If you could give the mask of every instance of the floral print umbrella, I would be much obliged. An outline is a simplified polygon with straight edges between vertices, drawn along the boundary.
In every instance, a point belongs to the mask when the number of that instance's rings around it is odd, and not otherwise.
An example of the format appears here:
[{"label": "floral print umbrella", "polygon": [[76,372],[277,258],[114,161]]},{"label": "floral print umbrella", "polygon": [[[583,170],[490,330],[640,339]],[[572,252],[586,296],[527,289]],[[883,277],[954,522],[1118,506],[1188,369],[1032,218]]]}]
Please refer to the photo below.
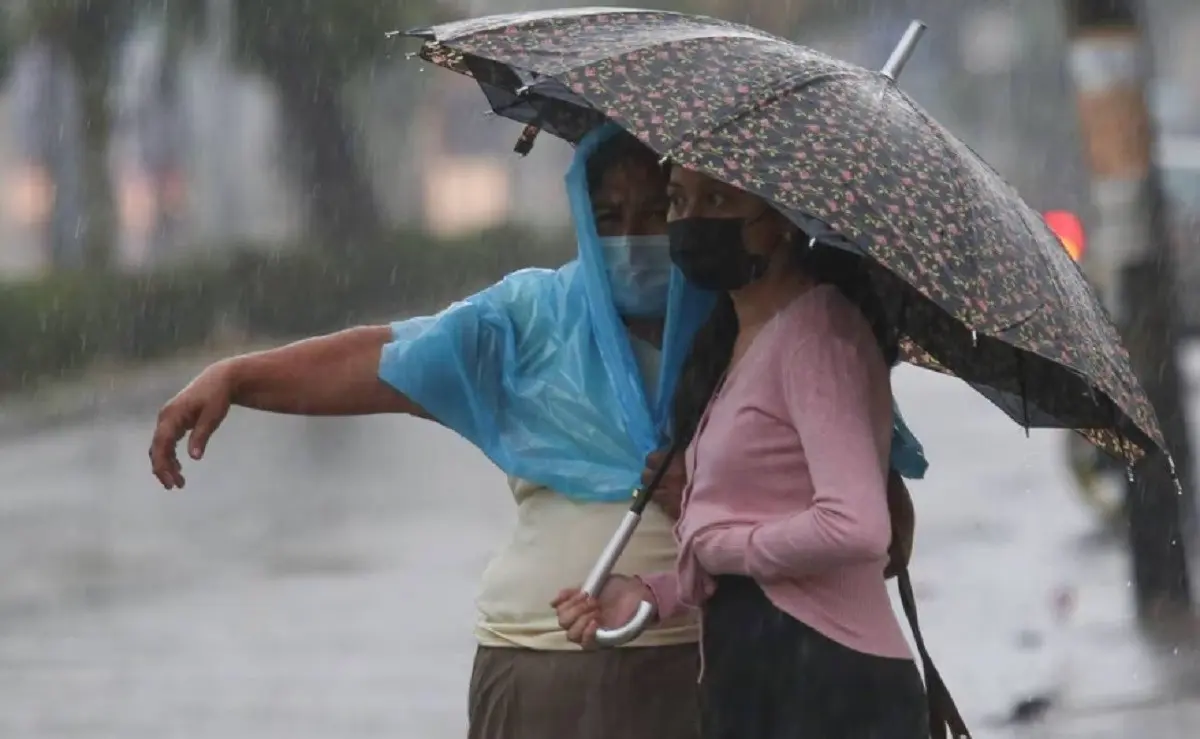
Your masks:
[{"label": "floral print umbrella", "polygon": [[521,143],[527,149],[538,129],[574,142],[604,120],[616,121],[670,162],[706,173],[765,198],[819,242],[863,253],[878,265],[877,286],[899,328],[907,361],[963,378],[1024,426],[1074,428],[1104,449],[1133,463],[1163,442],[1155,414],[1132,371],[1126,350],[1084,276],[1046,224],[994,170],[925,112],[883,74],[847,63],[746,26],[703,17],[657,11],[593,8],[492,16],[409,32],[424,40],[421,58],[476,79],[497,114],[528,124]]}]

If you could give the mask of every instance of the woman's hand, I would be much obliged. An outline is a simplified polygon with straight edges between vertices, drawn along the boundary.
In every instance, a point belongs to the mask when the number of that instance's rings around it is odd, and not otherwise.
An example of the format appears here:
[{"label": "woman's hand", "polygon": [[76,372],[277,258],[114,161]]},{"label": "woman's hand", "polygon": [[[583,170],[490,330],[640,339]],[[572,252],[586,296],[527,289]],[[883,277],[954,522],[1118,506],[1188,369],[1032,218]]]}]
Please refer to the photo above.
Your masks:
[{"label": "woman's hand", "polygon": [[601,628],[610,629],[624,625],[634,616],[640,603],[644,600],[654,603],[652,593],[646,585],[635,578],[619,575],[611,575],[597,598],[592,598],[578,589],[563,589],[551,603],[556,610],[560,627],[564,629],[569,640],[587,649],[594,648],[596,631]]},{"label": "woman's hand", "polygon": [[[687,478],[683,454],[676,454],[669,468],[664,475],[653,495],[652,501],[659,505],[670,518],[678,519],[681,514],[683,492],[687,483]],[[641,482],[643,486],[648,486],[666,457],[666,451],[657,451],[649,455],[642,476]]]},{"label": "woman's hand", "polygon": [[185,483],[176,449],[178,443],[189,431],[188,450],[192,459],[199,460],[203,455],[209,439],[227,415],[232,403],[234,391],[234,360],[226,360],[209,366],[160,410],[149,452],[153,472],[165,489],[182,488]]}]

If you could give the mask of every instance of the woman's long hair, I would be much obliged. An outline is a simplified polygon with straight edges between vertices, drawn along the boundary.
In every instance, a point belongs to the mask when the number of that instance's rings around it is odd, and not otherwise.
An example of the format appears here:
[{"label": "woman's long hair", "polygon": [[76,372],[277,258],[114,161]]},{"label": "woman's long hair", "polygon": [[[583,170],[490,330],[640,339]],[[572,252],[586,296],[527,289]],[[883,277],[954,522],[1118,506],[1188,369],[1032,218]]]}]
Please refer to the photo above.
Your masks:
[{"label": "woman's long hair", "polygon": [[[722,293],[706,323],[697,332],[682,371],[673,402],[673,423],[677,443],[688,444],[692,439],[705,409],[729,366],[739,327],[733,303],[728,293]],[[798,229],[792,236],[795,250],[793,265],[820,284],[831,284],[858,307],[872,328],[888,366],[893,366],[899,359],[899,342],[894,322],[888,316],[873,284],[869,266],[864,258],[839,248],[817,244],[810,246],[808,237]]]}]

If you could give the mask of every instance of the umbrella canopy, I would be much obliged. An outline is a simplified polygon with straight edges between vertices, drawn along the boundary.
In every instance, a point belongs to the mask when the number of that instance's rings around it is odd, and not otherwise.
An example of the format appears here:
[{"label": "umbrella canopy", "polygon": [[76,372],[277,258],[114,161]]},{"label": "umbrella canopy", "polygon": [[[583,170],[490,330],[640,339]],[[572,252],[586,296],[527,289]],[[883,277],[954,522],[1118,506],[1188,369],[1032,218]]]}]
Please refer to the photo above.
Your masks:
[{"label": "umbrella canopy", "polygon": [[964,378],[1024,426],[1071,428],[1132,463],[1163,442],[1153,409],[1137,381],[1119,337],[1084,276],[1047,225],[996,172],[879,72],[864,69],[746,26],[709,18],[657,11],[594,8],[494,16],[409,32],[423,39],[422,58],[477,80],[495,112],[574,142],[604,120],[615,121],[672,162],[709,175],[765,198],[820,243],[856,251],[878,264],[877,286],[900,332],[907,361]]}]

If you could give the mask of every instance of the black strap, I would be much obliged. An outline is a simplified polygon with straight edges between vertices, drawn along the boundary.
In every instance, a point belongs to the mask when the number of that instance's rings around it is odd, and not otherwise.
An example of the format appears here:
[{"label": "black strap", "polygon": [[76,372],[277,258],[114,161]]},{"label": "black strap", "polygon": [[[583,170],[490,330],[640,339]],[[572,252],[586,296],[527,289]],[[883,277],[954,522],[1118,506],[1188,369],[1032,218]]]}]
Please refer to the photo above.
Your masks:
[{"label": "black strap", "polygon": [[540,124],[540,115],[537,120],[527,125],[523,130],[514,146],[514,150],[518,155],[523,157],[529,154],[533,147],[536,139],[541,131]]},{"label": "black strap", "polygon": [[641,515],[649,503],[675,458],[686,446],[682,436],[673,440],[662,461],[647,484],[636,489],[634,493],[634,499],[629,511]]},{"label": "black strap", "polygon": [[928,704],[930,732],[931,739],[969,739],[970,733],[928,652],[921,633],[918,621],[915,598],[908,569],[906,566],[899,573],[897,578],[901,603],[911,629],[923,666]]}]

